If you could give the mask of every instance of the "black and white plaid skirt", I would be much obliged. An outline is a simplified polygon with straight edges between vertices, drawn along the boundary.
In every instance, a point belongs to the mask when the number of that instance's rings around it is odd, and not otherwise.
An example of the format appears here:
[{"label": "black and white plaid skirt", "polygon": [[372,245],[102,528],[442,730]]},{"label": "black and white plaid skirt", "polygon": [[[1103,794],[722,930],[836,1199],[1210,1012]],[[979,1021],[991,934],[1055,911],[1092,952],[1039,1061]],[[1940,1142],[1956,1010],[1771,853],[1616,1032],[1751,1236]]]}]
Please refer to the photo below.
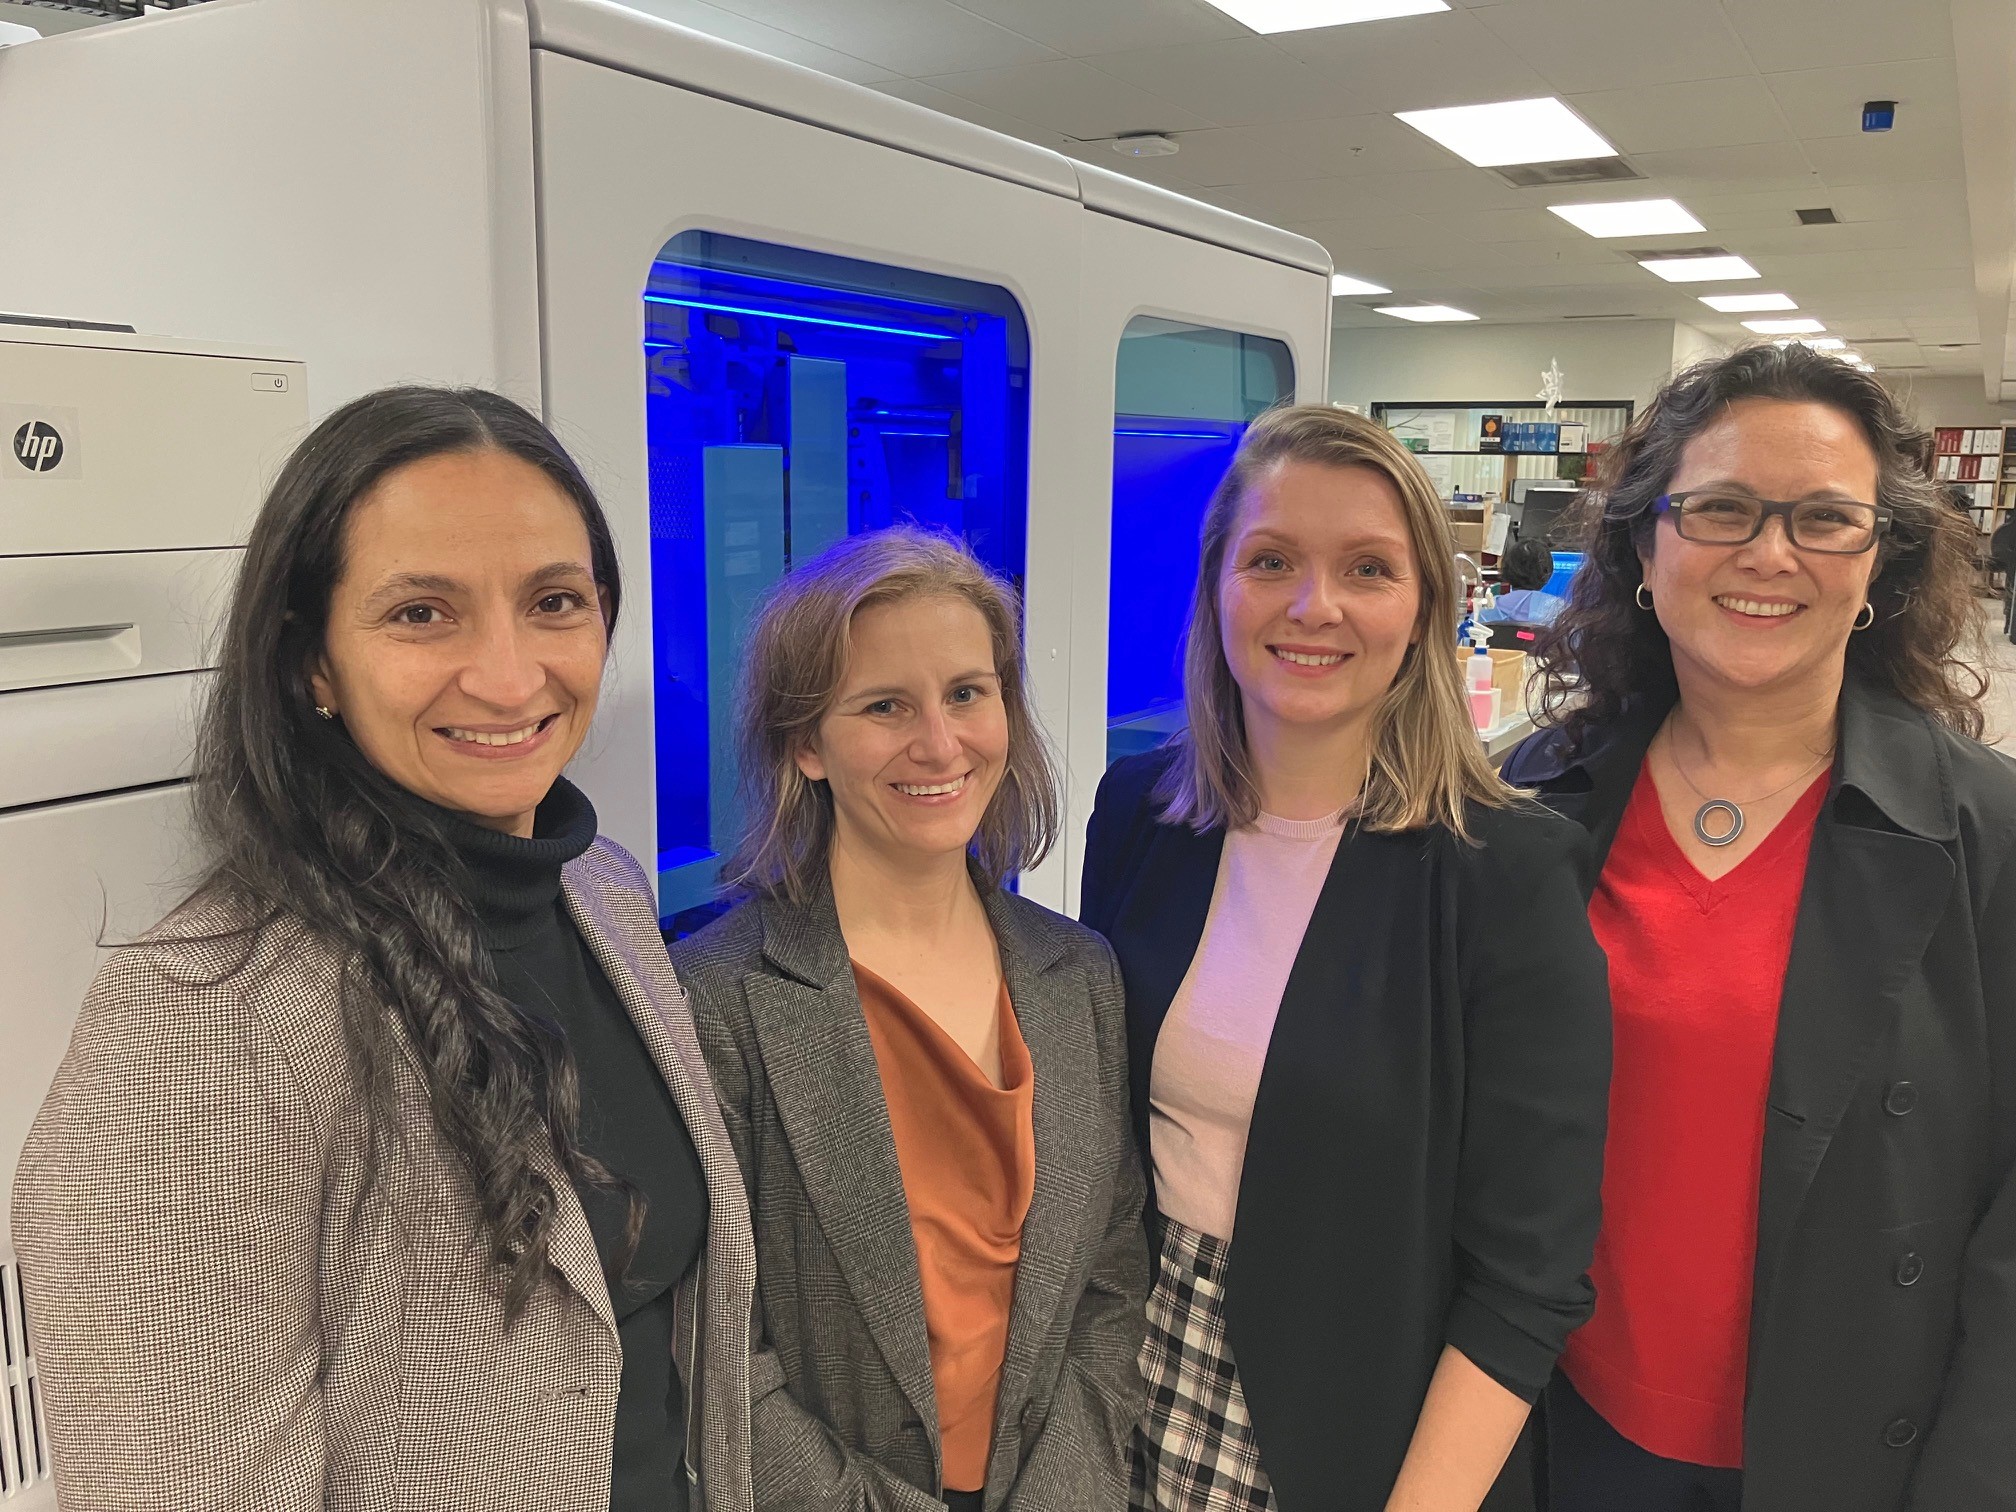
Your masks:
[{"label": "black and white plaid skirt", "polygon": [[1147,1305],[1147,1334],[1139,1362],[1148,1387],[1147,1409],[1136,1437],[1130,1501],[1132,1512],[1275,1512],[1271,1486],[1260,1464],[1256,1440],[1226,1336],[1223,1287],[1229,1244],[1164,1218],[1155,1281]]}]

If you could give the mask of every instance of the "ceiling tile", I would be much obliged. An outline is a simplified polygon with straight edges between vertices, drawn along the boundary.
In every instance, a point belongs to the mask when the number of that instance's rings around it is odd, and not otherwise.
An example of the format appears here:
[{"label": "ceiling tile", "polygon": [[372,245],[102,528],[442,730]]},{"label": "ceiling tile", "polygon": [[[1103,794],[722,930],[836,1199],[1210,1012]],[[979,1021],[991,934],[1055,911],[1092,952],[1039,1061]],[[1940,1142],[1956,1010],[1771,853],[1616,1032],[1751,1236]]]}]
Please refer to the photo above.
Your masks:
[{"label": "ceiling tile", "polygon": [[843,5],[824,0],[718,0],[721,8],[910,77],[1006,66],[1055,57],[1055,51],[971,12],[950,0],[847,0]]},{"label": "ceiling tile", "polygon": [[1736,146],[1649,152],[1632,155],[1634,164],[1683,200],[1694,193],[1793,191],[1820,187],[1821,181],[1797,143],[1783,142]]},{"label": "ceiling tile", "polygon": [[1928,130],[1957,132],[1959,128],[1958,83],[1952,59],[1944,58],[1774,73],[1764,79],[1784,110],[1795,134],[1804,137],[1844,136],[1859,133],[1862,103],[1879,98],[1898,101],[1897,123],[1892,135]]},{"label": "ceiling tile", "polygon": [[1759,70],[1765,73],[1951,55],[1951,27],[1945,0],[1744,0],[1728,7],[1729,18]]},{"label": "ceiling tile", "polygon": [[1452,212],[1434,212],[1425,217],[1438,233],[1456,239],[1484,245],[1495,254],[1505,254],[1512,245],[1543,244],[1546,256],[1578,258],[1608,256],[1601,242],[1585,235],[1539,206],[1526,209],[1468,209]]},{"label": "ceiling tile", "polygon": [[1791,136],[1774,96],[1755,76],[1647,86],[1573,95],[1566,101],[1627,154],[1725,147],[1789,141]]},{"label": "ceiling tile", "polygon": [[1136,89],[1077,60],[1058,60],[928,77],[922,82],[987,107],[1084,141],[1130,133],[1182,131],[1207,126],[1209,122],[1161,98]]},{"label": "ceiling tile", "polygon": [[1965,167],[1957,134],[1900,132],[1806,139],[1803,145],[1808,159],[1830,187],[1964,179]]},{"label": "ceiling tile", "polygon": [[1300,222],[1355,219],[1396,214],[1396,208],[1349,181],[1335,178],[1318,178],[1239,185],[1227,190],[1245,203],[1256,207],[1265,218]]},{"label": "ceiling tile", "polygon": [[1252,36],[1249,30],[1203,0],[956,0],[964,8],[1065,55],[1079,56],[1180,43]]},{"label": "ceiling tile", "polygon": [[1386,112],[1537,97],[1555,92],[1542,75],[1508,52],[1502,41],[1473,14],[1462,10],[1274,35],[1272,43],[1328,75],[1339,93],[1339,110]]},{"label": "ceiling tile", "polygon": [[1095,56],[1087,61],[1099,71],[1177,103],[1222,127],[1303,120],[1340,115],[1343,106],[1335,81],[1260,37],[1250,36],[1236,40],[1212,41]]},{"label": "ceiling tile", "polygon": [[916,80],[899,79],[880,82],[871,86],[882,92],[1001,133],[1054,148],[1066,145],[1063,134],[979,105]]},{"label": "ceiling tile", "polygon": [[1516,190],[1488,170],[1464,167],[1419,172],[1365,175],[1352,180],[1384,201],[1418,213],[1461,213],[1481,209],[1527,209],[1535,204],[1531,191]]},{"label": "ceiling tile", "polygon": [[895,73],[846,52],[827,47],[702,0],[622,0],[629,8],[852,82],[870,84],[898,77]]},{"label": "ceiling tile", "polygon": [[1449,160],[1441,148],[1388,116],[1347,116],[1327,121],[1186,131],[1178,137],[1183,173],[1196,182],[1225,185],[1324,177],[1359,177],[1375,173],[1398,173],[1442,167]]},{"label": "ceiling tile", "polygon": [[1964,236],[1968,233],[1968,210],[1964,182],[1949,179],[1843,186],[1834,191],[1829,202],[1844,221],[1899,219],[1927,223],[1944,222],[1952,234]]},{"label": "ceiling tile", "polygon": [[1504,44],[1564,93],[1579,92],[1753,74],[1749,59],[1715,0],[1531,0],[1487,10],[1478,17]]}]

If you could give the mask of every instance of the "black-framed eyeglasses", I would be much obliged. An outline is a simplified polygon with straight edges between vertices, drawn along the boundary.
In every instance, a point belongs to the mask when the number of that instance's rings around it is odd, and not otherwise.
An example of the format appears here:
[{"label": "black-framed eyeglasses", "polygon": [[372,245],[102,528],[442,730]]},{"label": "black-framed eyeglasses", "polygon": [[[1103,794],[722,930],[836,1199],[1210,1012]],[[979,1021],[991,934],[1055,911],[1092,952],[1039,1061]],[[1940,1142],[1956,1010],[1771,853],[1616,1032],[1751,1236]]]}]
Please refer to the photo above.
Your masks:
[{"label": "black-framed eyeglasses", "polygon": [[1866,503],[1820,499],[1789,501],[1765,500],[1727,488],[1680,491],[1655,497],[1653,511],[1672,515],[1679,536],[1695,543],[1734,546],[1756,541],[1771,517],[1781,517],[1788,539],[1797,548],[1814,553],[1852,555],[1872,551],[1888,528],[1892,517],[1888,510]]}]

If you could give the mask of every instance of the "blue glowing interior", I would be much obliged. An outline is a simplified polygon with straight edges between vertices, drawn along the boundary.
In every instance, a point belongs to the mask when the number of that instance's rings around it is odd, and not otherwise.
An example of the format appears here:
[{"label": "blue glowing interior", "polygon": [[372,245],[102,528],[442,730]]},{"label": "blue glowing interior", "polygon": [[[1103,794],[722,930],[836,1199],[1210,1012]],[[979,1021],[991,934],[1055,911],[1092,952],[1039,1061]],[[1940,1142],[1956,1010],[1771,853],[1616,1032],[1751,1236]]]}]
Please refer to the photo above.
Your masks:
[{"label": "blue glowing interior", "polygon": [[1248,424],[1264,410],[1293,397],[1293,356],[1283,341],[1139,316],[1124,333],[1117,360],[1108,647],[1108,761],[1155,747],[1182,724],[1181,646],[1198,567],[1199,531],[1205,506],[1225,471]]},{"label": "blue glowing interior", "polygon": [[998,287],[695,230],[664,247],[644,289],[660,909],[669,926],[712,903],[720,856],[733,845],[742,820],[735,788],[733,714],[736,679],[751,618],[762,593],[786,571],[843,536],[904,521],[961,535],[984,561],[1020,586],[1025,570],[1028,350],[1026,324],[1012,296]]}]

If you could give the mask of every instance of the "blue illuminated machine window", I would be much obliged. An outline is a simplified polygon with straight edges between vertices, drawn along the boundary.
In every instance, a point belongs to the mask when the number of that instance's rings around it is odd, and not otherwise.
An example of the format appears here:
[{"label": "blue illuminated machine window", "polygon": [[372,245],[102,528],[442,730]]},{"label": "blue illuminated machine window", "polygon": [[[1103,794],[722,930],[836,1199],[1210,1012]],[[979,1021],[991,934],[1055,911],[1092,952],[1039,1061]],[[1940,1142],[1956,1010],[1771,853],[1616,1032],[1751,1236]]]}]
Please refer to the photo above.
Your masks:
[{"label": "blue illuminated machine window", "polygon": [[719,862],[739,831],[733,740],[733,695],[751,616],[763,592],[785,572],[845,535],[904,521],[951,530],[1019,588],[1025,565],[1028,347],[1025,322],[1011,294],[999,287],[693,230],[663,247],[644,290],[660,908],[669,928],[712,902]]},{"label": "blue illuminated machine window", "polygon": [[1181,647],[1197,570],[1202,513],[1248,424],[1264,410],[1291,399],[1294,387],[1293,355],[1282,341],[1142,316],[1132,320],[1123,335],[1117,360],[1109,614],[1108,761],[1153,748],[1182,725]]}]

